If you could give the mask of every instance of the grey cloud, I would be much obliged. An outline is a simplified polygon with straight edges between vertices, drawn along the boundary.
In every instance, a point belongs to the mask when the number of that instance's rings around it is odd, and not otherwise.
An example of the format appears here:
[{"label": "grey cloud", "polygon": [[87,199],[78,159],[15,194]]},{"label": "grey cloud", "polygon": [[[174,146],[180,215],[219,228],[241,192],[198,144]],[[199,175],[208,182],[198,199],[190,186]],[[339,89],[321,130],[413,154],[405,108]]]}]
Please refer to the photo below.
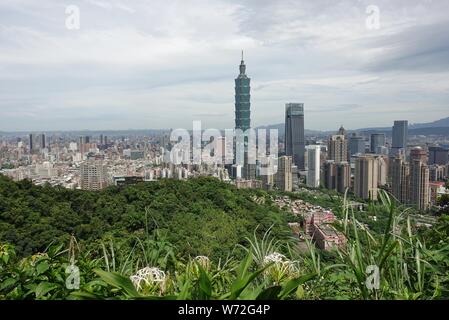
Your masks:
[{"label": "grey cloud", "polygon": [[[0,130],[78,128],[88,126],[105,129],[176,127],[189,127],[193,118],[205,118],[210,126],[220,128],[233,125],[234,79],[238,72],[240,49],[244,49],[248,73],[252,80],[252,123],[261,125],[283,121],[284,104],[288,101],[297,101],[306,103],[307,127],[317,129],[335,128],[342,123],[349,128],[390,125],[395,116],[406,117],[413,123],[447,116],[449,100],[449,34],[448,1],[375,0],[382,10],[380,31],[368,32],[364,26],[366,6],[374,1],[328,0],[247,0],[175,1],[151,0],[75,0],[70,2],[81,8],[81,30],[72,33],[64,28],[64,10],[66,3],[47,0],[2,0],[0,6]],[[376,50],[386,52],[380,55],[373,54]]]},{"label": "grey cloud", "polygon": [[449,20],[436,24],[411,27],[398,34],[383,37],[375,42],[368,45],[372,48],[384,49],[385,52],[377,56],[369,63],[364,68],[369,71],[392,71],[396,70],[407,71],[441,72],[449,70]]}]

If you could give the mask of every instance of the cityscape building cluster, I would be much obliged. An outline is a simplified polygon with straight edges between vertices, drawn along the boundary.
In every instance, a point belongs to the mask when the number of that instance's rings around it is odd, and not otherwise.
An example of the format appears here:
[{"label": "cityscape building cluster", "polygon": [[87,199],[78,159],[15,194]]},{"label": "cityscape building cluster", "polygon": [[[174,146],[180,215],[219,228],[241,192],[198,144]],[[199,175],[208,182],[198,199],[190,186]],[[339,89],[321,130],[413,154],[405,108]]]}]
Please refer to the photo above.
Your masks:
[{"label": "cityscape building cluster", "polygon": [[[302,102],[287,102],[283,111],[285,118],[283,134],[279,135],[279,154],[269,154],[265,163],[249,161],[251,155],[248,136],[244,136],[243,143],[223,137],[214,140],[214,153],[220,159],[228,158],[227,151],[242,147],[244,151],[243,162],[239,163],[213,162],[214,156],[203,155],[203,163],[194,165],[188,153],[173,153],[174,142],[170,140],[170,130],[122,133],[110,132],[71,133],[41,132],[5,134],[0,137],[0,173],[17,180],[29,179],[39,185],[47,184],[75,189],[99,190],[111,185],[122,185],[168,178],[183,179],[199,176],[212,176],[235,185],[239,188],[261,188],[292,192],[304,186],[311,188],[324,188],[342,193],[349,192],[362,200],[378,200],[380,190],[387,190],[401,203],[423,211],[430,209],[442,194],[448,193],[445,183],[449,176],[449,138],[438,136],[418,136],[409,134],[408,120],[395,120],[391,132],[371,131],[347,131],[342,124],[335,133],[326,132],[306,135],[305,124],[306,105]],[[251,81],[246,72],[246,65],[242,55],[238,76],[235,80],[235,129],[245,132],[251,129]],[[267,173],[267,168],[275,168]]]}]

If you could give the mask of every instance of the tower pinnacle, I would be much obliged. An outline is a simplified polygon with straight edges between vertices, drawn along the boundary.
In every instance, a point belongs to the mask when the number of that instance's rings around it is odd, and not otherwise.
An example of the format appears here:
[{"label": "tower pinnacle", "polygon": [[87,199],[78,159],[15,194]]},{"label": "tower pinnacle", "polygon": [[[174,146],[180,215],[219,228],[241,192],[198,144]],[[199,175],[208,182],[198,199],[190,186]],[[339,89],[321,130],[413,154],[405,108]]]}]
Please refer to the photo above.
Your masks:
[{"label": "tower pinnacle", "polygon": [[242,52],[242,58],[241,63],[239,68],[240,70],[240,75],[245,75],[246,69],[246,68],[243,57],[243,49]]}]

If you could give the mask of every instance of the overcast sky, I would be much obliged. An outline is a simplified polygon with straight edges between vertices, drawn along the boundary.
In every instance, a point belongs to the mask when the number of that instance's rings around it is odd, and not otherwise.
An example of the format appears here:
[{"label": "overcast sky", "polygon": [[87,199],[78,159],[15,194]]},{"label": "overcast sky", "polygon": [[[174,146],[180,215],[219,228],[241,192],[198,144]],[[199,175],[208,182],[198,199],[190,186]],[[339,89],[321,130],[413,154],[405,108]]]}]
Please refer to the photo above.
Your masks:
[{"label": "overcast sky", "polygon": [[[284,122],[285,102],[305,102],[305,122],[308,129],[337,129],[341,124],[350,129],[374,126],[391,126],[394,119],[408,119],[411,123],[432,121],[449,115],[449,1],[445,0],[312,0],[252,0],[246,1],[206,0],[202,1],[138,0],[0,0],[0,131],[97,129],[192,128],[192,120],[203,120],[203,127],[232,128],[234,124],[234,79],[237,75],[241,49],[245,51],[246,72],[251,78],[251,114],[253,126]],[[66,7],[75,4],[80,10],[80,29],[71,30],[66,27]],[[379,7],[379,29],[373,28],[374,14],[366,11],[369,4]]]}]

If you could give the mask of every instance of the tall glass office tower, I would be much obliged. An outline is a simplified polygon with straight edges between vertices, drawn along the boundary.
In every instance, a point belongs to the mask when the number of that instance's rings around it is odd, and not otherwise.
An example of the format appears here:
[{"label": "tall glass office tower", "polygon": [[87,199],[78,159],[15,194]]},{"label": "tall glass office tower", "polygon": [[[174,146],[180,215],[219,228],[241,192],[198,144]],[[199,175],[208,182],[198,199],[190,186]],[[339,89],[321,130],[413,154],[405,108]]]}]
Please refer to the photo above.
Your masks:
[{"label": "tall glass office tower", "polygon": [[353,133],[349,138],[349,148],[350,156],[352,156],[356,154],[365,154],[365,141],[363,137],[358,135],[355,133]]},{"label": "tall glass office tower", "polygon": [[406,148],[407,146],[408,134],[408,121],[406,120],[396,120],[393,127],[392,134],[392,147],[395,148]]},{"label": "tall glass office tower", "polygon": [[383,133],[372,133],[370,139],[370,149],[371,153],[381,153],[379,150],[379,148],[385,147],[385,134]]},{"label": "tall glass office tower", "polygon": [[285,147],[286,155],[293,157],[293,162],[299,169],[303,170],[305,166],[304,161],[305,149],[304,126],[304,104],[300,103],[286,103],[285,120]]},{"label": "tall glass office tower", "polygon": [[243,50],[241,63],[239,67],[240,73],[235,80],[235,128],[245,131],[250,128],[250,78],[246,74],[246,66],[243,59]]},{"label": "tall glass office tower", "polygon": [[406,120],[396,120],[395,122],[394,120],[394,125],[392,131],[392,143],[391,154],[394,156],[400,153],[404,153],[407,146],[408,136],[408,121]]}]

